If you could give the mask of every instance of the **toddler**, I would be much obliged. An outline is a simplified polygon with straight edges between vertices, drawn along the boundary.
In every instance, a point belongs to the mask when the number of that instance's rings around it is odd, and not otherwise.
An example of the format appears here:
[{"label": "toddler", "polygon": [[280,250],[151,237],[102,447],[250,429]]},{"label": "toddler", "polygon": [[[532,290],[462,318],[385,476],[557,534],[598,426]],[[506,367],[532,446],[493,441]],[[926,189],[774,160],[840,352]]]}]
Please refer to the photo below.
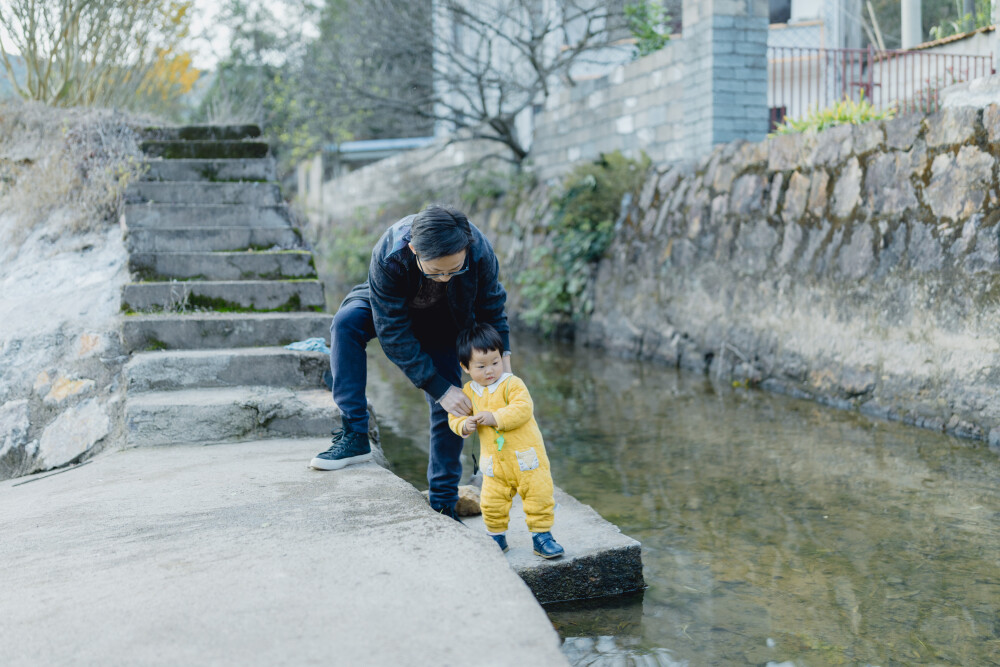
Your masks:
[{"label": "toddler", "polygon": [[508,548],[505,533],[508,527],[510,507],[515,493],[521,494],[528,527],[532,534],[534,553],[544,558],[557,558],[565,552],[549,532],[554,522],[553,483],[541,433],[533,416],[533,402],[524,383],[520,378],[503,371],[502,355],[503,342],[496,330],[488,324],[478,324],[458,334],[457,351],[461,367],[472,378],[462,389],[473,404],[473,417],[448,416],[451,430],[465,438],[478,430],[483,481],[481,496],[481,508],[487,531],[505,553]]}]

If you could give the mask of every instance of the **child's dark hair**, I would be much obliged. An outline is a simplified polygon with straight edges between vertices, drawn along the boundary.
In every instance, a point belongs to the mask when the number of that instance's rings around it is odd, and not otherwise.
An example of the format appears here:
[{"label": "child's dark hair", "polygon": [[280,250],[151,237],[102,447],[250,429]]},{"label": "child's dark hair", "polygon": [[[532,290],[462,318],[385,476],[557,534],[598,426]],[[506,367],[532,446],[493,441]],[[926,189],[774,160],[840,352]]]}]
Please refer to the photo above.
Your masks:
[{"label": "child's dark hair", "polygon": [[459,361],[463,366],[468,367],[474,350],[485,352],[496,350],[503,353],[503,342],[498,332],[490,324],[478,323],[459,333],[457,340],[457,353]]}]

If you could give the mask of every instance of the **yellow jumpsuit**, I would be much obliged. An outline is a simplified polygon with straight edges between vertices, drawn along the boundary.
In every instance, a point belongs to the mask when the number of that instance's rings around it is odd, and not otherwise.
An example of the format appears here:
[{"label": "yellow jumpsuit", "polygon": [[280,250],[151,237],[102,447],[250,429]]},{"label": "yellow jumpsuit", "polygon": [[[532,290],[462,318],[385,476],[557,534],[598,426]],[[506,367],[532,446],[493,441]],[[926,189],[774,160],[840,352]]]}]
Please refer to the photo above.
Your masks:
[{"label": "yellow jumpsuit", "polygon": [[[529,530],[533,532],[545,532],[550,530],[554,521],[553,483],[541,433],[533,416],[533,402],[523,381],[515,376],[508,375],[487,388],[472,382],[465,383],[463,391],[472,401],[474,414],[484,411],[492,411],[497,423],[497,428],[479,425],[478,432],[480,443],[480,465],[484,475],[481,496],[481,507],[487,530],[492,533],[501,533],[507,530],[511,503],[516,492],[521,495]],[[449,425],[453,431],[464,437],[463,428],[466,417],[449,416]],[[497,444],[501,436],[503,444]]]}]

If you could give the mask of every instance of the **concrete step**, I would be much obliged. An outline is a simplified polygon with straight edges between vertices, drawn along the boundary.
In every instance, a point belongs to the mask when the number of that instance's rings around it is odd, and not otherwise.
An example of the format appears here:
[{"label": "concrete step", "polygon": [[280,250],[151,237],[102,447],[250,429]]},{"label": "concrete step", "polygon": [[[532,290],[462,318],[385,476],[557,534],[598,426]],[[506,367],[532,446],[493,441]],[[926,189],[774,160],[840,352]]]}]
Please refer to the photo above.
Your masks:
[{"label": "concrete step", "polygon": [[134,253],[129,256],[129,267],[133,274],[141,280],[153,280],[157,278],[167,278],[215,280],[276,280],[294,278],[312,278],[316,276],[311,253],[304,250],[283,251],[205,252]]},{"label": "concrete step", "polygon": [[[596,511],[555,487],[556,514],[552,534],[565,550],[565,555],[559,559],[546,560],[534,555],[530,533],[527,528],[521,498],[516,496],[511,510],[507,538],[510,549],[505,555],[511,566],[526,583],[541,604],[615,596],[642,590],[645,586],[642,572],[641,543],[619,532],[619,528],[602,518]],[[486,531],[481,515],[462,519],[463,523],[477,531]]]},{"label": "concrete step", "polygon": [[163,349],[209,349],[243,347],[283,346],[293,342],[321,336],[329,343],[329,330],[333,315],[322,313],[193,313],[189,314],[154,314],[125,316],[123,324],[123,341],[128,352]]},{"label": "concrete step", "polygon": [[321,352],[305,352],[288,350],[280,347],[206,350],[167,350],[135,353],[123,369],[130,398],[134,393],[197,388],[246,386],[272,386],[290,388],[323,389],[323,373],[329,369],[329,356]]},{"label": "concrete step", "polygon": [[126,247],[130,253],[222,251],[229,252],[252,249],[273,251],[280,250],[299,250],[304,248],[300,233],[294,228],[211,227],[166,229],[142,228],[129,230],[126,240]]},{"label": "concrete step", "polygon": [[127,229],[135,229],[152,227],[165,228],[224,227],[254,227],[259,228],[272,227],[277,228],[294,226],[290,209],[284,204],[269,206],[239,205],[227,204],[213,205],[163,204],[144,203],[125,205],[125,221]]},{"label": "concrete step", "polygon": [[223,141],[201,140],[184,140],[180,141],[142,141],[139,148],[148,156],[169,159],[227,159],[250,158],[263,158],[269,156],[269,144],[264,141]]},{"label": "concrete step", "polygon": [[275,183],[259,183],[255,182],[237,183],[139,181],[128,186],[125,197],[127,203],[190,204],[235,204],[265,206],[281,205],[282,201],[279,185]]},{"label": "concrete step", "polygon": [[318,437],[326,435],[339,424],[339,413],[329,392],[324,390],[307,390],[295,391],[285,388],[244,386],[239,387],[200,389],[141,393],[128,396],[125,410],[127,446],[155,446],[190,443],[215,443],[285,437]]},{"label": "concrete step", "polygon": [[148,181],[180,181],[189,182],[193,181],[212,182],[277,182],[276,166],[273,158],[255,159],[150,159],[146,161],[147,169],[141,180]]},{"label": "concrete step", "polygon": [[262,281],[200,281],[133,283],[124,286],[122,298],[122,309],[128,311],[163,311],[174,312],[197,309],[224,311],[269,311],[292,312],[308,311],[321,312],[325,305],[323,286],[318,280],[301,280],[287,281],[266,280]]},{"label": "concrete step", "polygon": [[204,140],[227,141],[261,137],[262,132],[260,126],[255,124],[237,124],[235,125],[191,125],[167,127],[146,127],[142,132],[143,138],[149,140],[169,141],[192,140]]}]

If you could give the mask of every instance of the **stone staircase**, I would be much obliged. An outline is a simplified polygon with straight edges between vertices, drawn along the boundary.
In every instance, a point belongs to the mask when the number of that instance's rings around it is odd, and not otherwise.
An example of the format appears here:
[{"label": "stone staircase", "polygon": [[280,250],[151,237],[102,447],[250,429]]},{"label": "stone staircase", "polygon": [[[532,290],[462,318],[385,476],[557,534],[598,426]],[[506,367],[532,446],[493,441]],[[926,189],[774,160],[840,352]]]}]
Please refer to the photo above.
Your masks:
[{"label": "stone staircase", "polygon": [[149,129],[142,146],[150,165],[143,180],[127,188],[125,212],[126,239],[133,282],[125,286],[122,297],[124,343],[133,356],[125,368],[127,441],[130,446],[223,442],[295,437],[327,437],[340,416],[321,379],[329,361],[323,353],[288,351],[284,344],[318,336],[328,341],[331,316],[325,313],[324,290],[276,182],[275,163],[257,125],[237,126],[195,126]]}]

